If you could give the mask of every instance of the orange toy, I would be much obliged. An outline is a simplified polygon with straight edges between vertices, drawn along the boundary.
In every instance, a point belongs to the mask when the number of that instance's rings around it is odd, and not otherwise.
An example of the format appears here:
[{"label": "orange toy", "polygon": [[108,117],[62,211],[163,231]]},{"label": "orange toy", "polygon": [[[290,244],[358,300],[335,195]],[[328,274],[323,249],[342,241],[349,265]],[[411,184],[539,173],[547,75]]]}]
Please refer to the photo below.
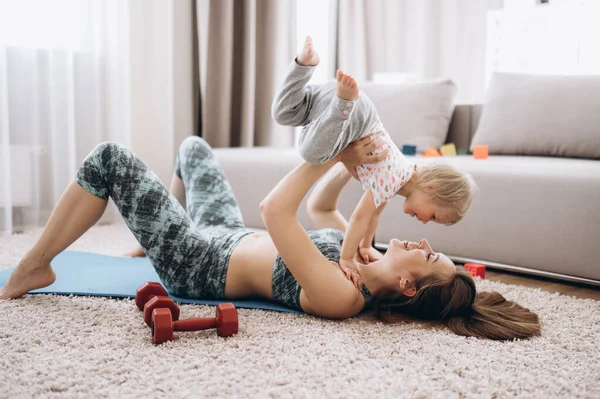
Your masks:
[{"label": "orange toy", "polygon": [[440,156],[440,152],[435,148],[429,148],[424,152],[423,156],[428,157],[433,157]]},{"label": "orange toy", "polygon": [[476,263],[468,263],[464,264],[465,269],[474,277],[481,277],[483,280],[485,277],[485,272],[486,268],[485,265],[480,264]]},{"label": "orange toy", "polygon": [[486,145],[475,145],[473,146],[473,150],[474,158],[477,159],[484,159],[488,158],[488,146]]}]

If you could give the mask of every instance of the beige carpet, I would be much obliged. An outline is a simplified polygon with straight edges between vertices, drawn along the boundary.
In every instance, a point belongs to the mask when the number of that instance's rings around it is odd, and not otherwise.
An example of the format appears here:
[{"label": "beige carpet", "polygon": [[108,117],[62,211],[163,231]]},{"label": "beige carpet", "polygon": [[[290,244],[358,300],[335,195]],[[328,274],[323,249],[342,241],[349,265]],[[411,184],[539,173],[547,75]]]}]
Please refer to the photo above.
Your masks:
[{"label": "beige carpet", "polygon": [[[472,398],[533,397],[600,398],[600,302],[570,298],[529,288],[479,281],[478,288],[497,291],[539,313],[543,322],[543,336],[532,340],[504,343],[459,337],[442,328],[430,330],[411,323],[389,326],[364,320],[328,321],[309,316],[252,310],[240,310],[240,333],[226,340],[217,336],[214,331],[179,333],[176,341],[157,347],[150,343],[149,331],[131,300],[54,296],[27,296],[17,300],[0,302],[0,398],[60,397],[198,397],[353,398],[388,397],[433,398]],[[123,226],[103,226],[92,229],[71,248],[117,255],[132,247],[136,241]],[[0,269],[14,265],[40,232],[34,232],[0,239]],[[215,308],[185,305],[182,310],[182,317],[212,316]]]}]

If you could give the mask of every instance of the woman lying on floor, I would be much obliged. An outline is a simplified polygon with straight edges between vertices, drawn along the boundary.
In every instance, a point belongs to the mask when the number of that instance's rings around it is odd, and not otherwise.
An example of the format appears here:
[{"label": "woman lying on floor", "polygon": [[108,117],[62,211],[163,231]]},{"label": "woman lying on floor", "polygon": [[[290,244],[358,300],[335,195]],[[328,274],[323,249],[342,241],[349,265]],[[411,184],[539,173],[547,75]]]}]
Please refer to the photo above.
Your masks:
[{"label": "woman lying on floor", "polygon": [[379,161],[378,156],[369,155],[380,144],[374,135],[353,143],[336,159],[321,165],[302,163],[280,181],[259,206],[268,233],[256,233],[246,228],[232,190],[208,144],[199,137],[189,137],[180,146],[170,193],[155,174],[129,149],[114,143],[101,143],[87,157],[56,207],[38,241],[23,258],[4,287],[0,288],[0,299],[16,298],[32,290],[53,284],[55,276],[50,264],[53,259],[99,220],[110,196],[167,288],[174,295],[192,298],[236,299],[255,296],[270,299],[317,316],[340,319],[354,316],[373,305],[382,319],[387,320],[394,314],[444,322],[457,334],[494,339],[526,338],[541,333],[537,315],[495,293],[476,293],[475,282],[465,270],[457,267],[443,254],[434,252],[425,239],[418,244],[393,239],[384,256],[372,249],[368,265],[356,262],[357,270],[345,272],[338,267],[343,231],[326,228],[307,233],[296,218],[299,205],[309,190],[329,169],[336,167],[317,186],[309,202],[317,225],[343,229],[347,224],[336,208],[340,192],[351,176],[342,165],[352,171],[358,164]]}]

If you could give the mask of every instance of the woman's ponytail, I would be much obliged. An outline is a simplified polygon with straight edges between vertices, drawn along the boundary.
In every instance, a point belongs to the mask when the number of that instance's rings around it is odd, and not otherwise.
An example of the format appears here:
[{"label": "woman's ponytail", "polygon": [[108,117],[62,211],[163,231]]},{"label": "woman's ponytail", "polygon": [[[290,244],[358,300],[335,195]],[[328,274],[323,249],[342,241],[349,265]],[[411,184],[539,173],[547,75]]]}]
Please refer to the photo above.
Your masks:
[{"label": "woman's ponytail", "polygon": [[447,323],[449,328],[456,334],[496,340],[504,340],[521,339],[539,335],[542,331],[537,314],[511,301],[507,301],[502,295],[496,292],[483,292],[477,294],[476,300],[471,307],[464,310],[462,314],[449,319]]},{"label": "woman's ponytail", "polygon": [[489,292],[477,293],[475,283],[472,277],[463,267],[457,269],[455,274],[450,281],[439,276],[428,276],[417,282],[417,293],[412,297],[405,297],[398,293],[374,298],[374,303],[377,314],[382,321],[391,322],[398,320],[397,316],[406,316],[421,320],[443,321],[456,334],[496,340],[508,340],[525,338],[540,335],[541,328],[537,314],[513,302],[507,300],[497,292]]}]

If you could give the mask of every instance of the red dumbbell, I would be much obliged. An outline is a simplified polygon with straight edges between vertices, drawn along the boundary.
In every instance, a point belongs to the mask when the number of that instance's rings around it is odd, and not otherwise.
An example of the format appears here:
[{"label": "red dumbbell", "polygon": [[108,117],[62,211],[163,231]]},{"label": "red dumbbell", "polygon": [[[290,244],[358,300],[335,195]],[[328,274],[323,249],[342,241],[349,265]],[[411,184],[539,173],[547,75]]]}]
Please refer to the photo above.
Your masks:
[{"label": "red dumbbell", "polygon": [[235,307],[232,303],[222,303],[217,306],[216,311],[216,317],[202,318],[197,318],[178,320],[173,320],[173,316],[169,308],[154,308],[152,312],[151,328],[152,332],[152,342],[155,344],[160,344],[167,341],[173,340],[173,331],[195,331],[216,328],[219,336],[226,337],[234,335],[238,332],[238,322],[237,311]]},{"label": "red dumbbell", "polygon": [[143,313],[143,317],[146,324],[151,328],[152,320],[152,314],[155,309],[165,308],[170,310],[170,313],[173,321],[179,320],[180,314],[180,308],[170,297],[166,296],[153,296],[144,306]]},{"label": "red dumbbell", "polygon": [[154,296],[168,296],[168,294],[164,287],[158,282],[147,282],[139,287],[136,292],[135,301],[136,305],[140,311],[143,311],[145,304]]},{"label": "red dumbbell", "polygon": [[156,308],[170,308],[173,320],[178,320],[180,315],[180,307],[169,297],[167,292],[160,283],[154,282],[148,282],[137,289],[135,300],[137,308],[144,312],[143,315],[144,320],[149,327],[151,326],[152,311]]}]

